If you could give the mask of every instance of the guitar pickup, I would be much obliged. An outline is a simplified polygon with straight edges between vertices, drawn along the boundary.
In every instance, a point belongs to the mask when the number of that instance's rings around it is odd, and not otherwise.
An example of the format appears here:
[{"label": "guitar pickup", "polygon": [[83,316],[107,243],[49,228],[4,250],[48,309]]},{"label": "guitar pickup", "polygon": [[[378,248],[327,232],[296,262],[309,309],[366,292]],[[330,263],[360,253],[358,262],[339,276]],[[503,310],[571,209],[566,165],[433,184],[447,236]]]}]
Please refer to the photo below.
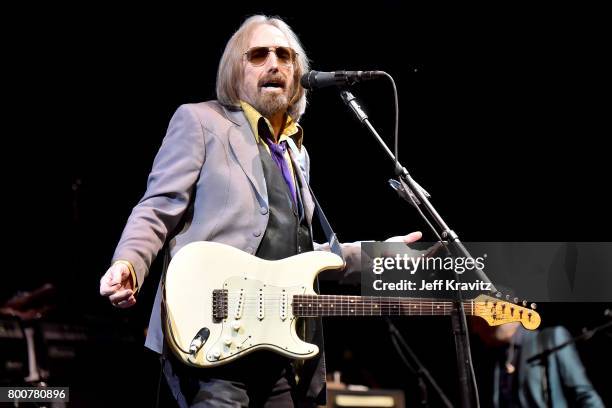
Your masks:
[{"label": "guitar pickup", "polygon": [[228,316],[228,289],[213,289],[212,303],[213,317],[213,322],[218,323],[227,318]]},{"label": "guitar pickup", "polygon": [[280,299],[280,317],[282,321],[286,320],[287,316],[288,304],[288,296],[284,288],[283,290]]},{"label": "guitar pickup", "polygon": [[234,315],[235,319],[237,320],[241,318],[243,313],[245,300],[244,295],[244,289],[241,289],[239,295],[238,293],[238,298]]}]

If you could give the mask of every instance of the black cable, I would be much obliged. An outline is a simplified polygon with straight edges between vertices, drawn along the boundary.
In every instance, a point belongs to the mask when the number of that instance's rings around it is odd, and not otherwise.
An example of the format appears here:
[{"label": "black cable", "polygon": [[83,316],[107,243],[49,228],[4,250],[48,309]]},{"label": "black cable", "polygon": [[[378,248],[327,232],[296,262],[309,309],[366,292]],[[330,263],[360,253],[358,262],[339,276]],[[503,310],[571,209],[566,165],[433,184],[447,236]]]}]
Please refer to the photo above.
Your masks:
[{"label": "black cable", "polygon": [[[389,318],[386,318],[392,342],[397,352],[404,363],[418,378],[421,383],[423,380],[423,375],[429,380],[431,384],[437,392],[442,402],[446,407],[453,408],[453,405],[440,387],[435,381],[431,375],[408,345],[395,326]],[[412,359],[420,368],[415,369],[413,365],[408,361],[400,345],[403,345],[404,349],[408,352]],[[427,402],[425,397],[425,401],[420,401],[423,405]],[[426,396],[426,390],[424,392]]]},{"label": "black cable", "polygon": [[155,403],[154,408],[159,408],[160,397],[161,391],[162,380],[165,357],[162,353],[159,360],[160,362],[160,369],[158,379],[156,395]]}]

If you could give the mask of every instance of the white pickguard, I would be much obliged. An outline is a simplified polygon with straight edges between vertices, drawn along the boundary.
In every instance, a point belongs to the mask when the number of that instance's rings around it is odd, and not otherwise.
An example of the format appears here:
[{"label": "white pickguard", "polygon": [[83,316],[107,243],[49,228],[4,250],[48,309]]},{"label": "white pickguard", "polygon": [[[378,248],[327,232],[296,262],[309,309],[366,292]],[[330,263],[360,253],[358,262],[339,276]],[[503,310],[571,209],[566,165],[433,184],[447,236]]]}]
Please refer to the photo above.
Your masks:
[{"label": "white pickguard", "polygon": [[[317,346],[303,341],[295,334],[296,319],[292,311],[292,296],[298,294],[316,294],[311,287],[317,274],[323,270],[340,268],[344,265],[341,258],[331,253],[320,251],[305,253],[277,261],[268,261],[257,258],[227,245],[204,241],[187,244],[173,257],[165,277],[166,336],[173,352],[186,363],[200,367],[214,366],[227,363],[258,349],[269,349],[291,358],[308,359],[320,352]],[[227,290],[227,317],[219,321],[213,320],[213,290]],[[194,337],[204,326],[210,330],[209,338],[194,356],[187,351]]]}]

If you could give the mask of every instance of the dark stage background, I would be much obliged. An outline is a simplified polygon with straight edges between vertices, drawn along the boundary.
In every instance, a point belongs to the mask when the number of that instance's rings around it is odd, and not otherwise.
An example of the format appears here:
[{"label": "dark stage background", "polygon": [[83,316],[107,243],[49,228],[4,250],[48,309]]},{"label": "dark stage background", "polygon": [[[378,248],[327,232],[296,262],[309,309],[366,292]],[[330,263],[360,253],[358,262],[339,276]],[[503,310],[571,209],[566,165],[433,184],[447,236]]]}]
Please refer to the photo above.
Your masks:
[{"label": "dark stage background", "polygon": [[[24,8],[4,15],[16,24],[6,32],[5,87],[5,174],[4,207],[8,240],[7,266],[0,288],[0,304],[18,291],[32,290],[47,282],[55,284],[57,308],[44,320],[82,328],[91,340],[74,347],[75,356],[49,358],[48,366],[56,384],[70,386],[76,406],[122,406],[134,401],[152,404],[158,373],[155,359],[140,346],[160,272],[156,264],[140,295],[137,306],[127,311],[114,310],[98,293],[98,283],[109,262],[127,216],[144,191],[146,177],[174,110],[181,104],[213,99],[217,64],[227,40],[248,14],[279,14],[296,30],[317,71],[384,69],[396,79],[400,101],[400,160],[432,195],[434,205],[465,241],[609,241],[610,224],[608,195],[610,115],[609,25],[597,7],[552,5],[437,7],[406,6],[398,2],[381,1],[367,5],[353,3],[289,6],[231,6],[221,9],[202,4],[130,8],[115,6]],[[386,185],[393,168],[366,130],[354,119],[333,88],[311,93],[310,105],[302,121],[312,162],[311,183],[341,240],[377,239],[422,229],[426,240],[434,239],[416,213]],[[404,389],[411,404],[417,399],[416,379],[402,366],[392,348],[383,322],[367,319],[337,320],[326,321],[328,369],[342,371],[345,381],[376,387]],[[454,401],[457,397],[454,347],[447,318],[416,318],[396,321],[413,348]],[[543,325],[564,324],[574,335],[603,321],[604,304],[542,304]],[[393,115],[392,91],[388,82],[378,81],[359,85],[354,91],[377,128],[392,143]],[[590,377],[607,404],[612,403],[608,372],[611,362],[611,338],[603,334],[578,347]],[[330,293],[355,290],[326,281],[323,289]],[[440,403],[430,390],[432,405]]]}]

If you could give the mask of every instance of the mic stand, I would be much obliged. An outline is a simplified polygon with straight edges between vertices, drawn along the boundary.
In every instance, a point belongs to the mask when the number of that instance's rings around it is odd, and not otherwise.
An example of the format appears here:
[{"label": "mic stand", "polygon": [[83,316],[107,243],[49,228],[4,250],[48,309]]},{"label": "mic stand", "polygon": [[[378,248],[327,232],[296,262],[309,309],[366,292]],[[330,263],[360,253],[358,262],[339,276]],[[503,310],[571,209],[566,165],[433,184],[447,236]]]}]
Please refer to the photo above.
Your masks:
[{"label": "mic stand", "polygon": [[574,337],[556,346],[548,348],[539,353],[532,356],[527,359],[527,363],[541,362],[546,361],[547,357],[563,348],[567,346],[583,340],[588,340],[593,337],[596,333],[612,326],[612,320],[607,322],[590,330],[586,330],[581,334]]},{"label": "mic stand", "polygon": [[[367,115],[361,108],[354,95],[346,89],[341,89],[341,96],[346,105],[354,112],[360,122],[367,127],[383,149],[395,164],[395,173],[400,179],[401,183],[407,187],[407,195],[410,203],[418,209],[421,214],[432,228],[435,234],[440,237],[427,218],[420,210],[419,206],[423,206],[431,216],[442,232],[440,242],[445,245],[443,239],[453,243],[466,258],[473,259],[460,240],[458,236],[446,223],[428,200],[428,195],[412,178],[405,167],[401,166],[394,155],[371,124]],[[455,342],[460,390],[461,407],[468,408],[479,406],[476,383],[470,350],[467,325],[461,290],[458,288],[451,315],[452,326]],[[476,274],[483,282],[490,283],[492,290],[496,291],[494,286],[481,269],[475,269]],[[455,272],[455,278],[459,283],[459,275]]]},{"label": "mic stand", "polygon": [[[421,393],[421,399],[420,404],[425,407],[429,406],[428,402],[427,387],[423,379],[423,378],[427,379],[432,386],[437,392],[444,406],[452,408],[453,406],[448,398],[429,372],[426,367],[422,364],[413,351],[408,345],[401,334],[389,318],[386,318],[392,342],[405,365],[417,376],[419,388]],[[418,368],[416,369],[405,357],[400,346],[400,343],[407,352]]]}]

